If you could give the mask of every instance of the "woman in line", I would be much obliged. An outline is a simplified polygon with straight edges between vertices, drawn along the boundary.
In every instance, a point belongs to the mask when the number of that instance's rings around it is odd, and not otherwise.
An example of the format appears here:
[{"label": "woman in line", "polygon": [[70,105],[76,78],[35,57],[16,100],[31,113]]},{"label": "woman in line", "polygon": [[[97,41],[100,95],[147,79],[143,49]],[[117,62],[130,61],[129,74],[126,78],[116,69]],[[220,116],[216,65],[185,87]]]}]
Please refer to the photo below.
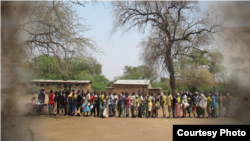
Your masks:
[{"label": "woman in line", "polygon": [[180,100],[180,96],[178,92],[177,94],[176,97],[177,95],[176,101],[177,99],[176,108],[176,117],[180,117],[180,107],[181,109]]},{"label": "woman in line", "polygon": [[75,116],[75,112],[76,102],[76,97],[77,99],[75,92],[73,92],[72,97],[73,95],[72,100],[72,111],[71,115],[74,116]]}]

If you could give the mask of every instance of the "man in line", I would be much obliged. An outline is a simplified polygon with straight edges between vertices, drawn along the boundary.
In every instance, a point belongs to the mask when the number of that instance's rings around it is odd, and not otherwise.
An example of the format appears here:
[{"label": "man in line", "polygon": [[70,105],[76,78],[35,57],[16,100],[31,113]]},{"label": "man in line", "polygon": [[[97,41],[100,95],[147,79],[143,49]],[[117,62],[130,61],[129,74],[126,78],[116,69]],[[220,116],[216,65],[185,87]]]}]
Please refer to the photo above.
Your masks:
[{"label": "man in line", "polygon": [[[163,112],[163,118],[167,117],[166,116],[166,106],[167,100],[166,102],[167,98],[165,94],[165,91],[164,94],[161,99],[161,103]],[[170,103],[171,103],[171,102],[170,101]],[[171,115],[171,117],[172,117],[172,116]]]},{"label": "man in line", "polygon": [[147,97],[145,92],[143,95],[144,100],[143,103],[143,108],[144,108],[143,112],[143,116],[146,118],[148,114],[148,95]]},{"label": "man in line", "polygon": [[148,93],[148,117],[146,118],[150,117],[150,116],[152,112],[152,98]]},{"label": "man in line", "polygon": [[171,94],[170,95],[170,91],[168,91],[168,95],[166,97],[166,102],[168,106],[169,118],[172,118],[173,116],[172,110],[173,108],[172,109],[173,104],[172,106],[173,101],[172,103],[173,99],[173,98]]},{"label": "man in line", "polygon": [[152,104],[152,108],[151,112],[152,116],[151,116],[153,119],[154,113],[155,106],[154,108],[155,104],[155,98],[152,92],[151,94],[152,102],[151,100]]},{"label": "man in line", "polygon": [[109,109],[108,107],[109,112],[108,110],[109,116],[110,117],[114,116],[113,115],[112,111],[113,113],[113,100],[114,98],[111,92],[109,92],[108,103]]},{"label": "man in line", "polygon": [[191,106],[192,108],[191,103],[192,103],[191,98],[191,93],[188,93],[187,96],[187,103],[190,105],[187,107],[187,111],[189,115],[189,118],[191,118]]},{"label": "man in line", "polygon": [[61,102],[61,96],[62,94],[60,89],[57,96],[57,115],[61,115],[59,113],[59,109],[61,109],[60,100]]},{"label": "man in line", "polygon": [[198,94],[198,92],[197,92],[195,97],[196,99],[196,109],[197,117],[200,118],[200,107],[198,105],[199,101],[200,103],[201,98]]},{"label": "man in line", "polygon": [[97,115],[95,116],[99,117],[100,116],[99,105],[100,97],[100,93],[98,91],[94,98],[95,100],[95,106],[97,113]]},{"label": "man in line", "polygon": [[184,104],[188,103],[187,102],[187,97],[185,92],[182,97],[182,102],[183,116],[181,117],[186,117],[186,107],[185,109]]},{"label": "man in line", "polygon": [[113,106],[112,113],[113,111],[113,116],[116,116],[116,110],[118,99],[118,98],[115,92],[113,94]]},{"label": "man in line", "polygon": [[143,112],[143,103],[144,99],[142,95],[141,94],[140,92],[139,94],[138,100],[139,102],[138,113],[138,117],[142,118]]},{"label": "man in line", "polygon": [[136,93],[132,92],[132,96],[130,98],[130,105],[132,117],[132,118],[136,117],[134,115],[134,104],[135,98],[135,94]]},{"label": "man in line", "polygon": [[129,93],[125,92],[126,98],[126,117],[129,117],[129,102],[130,98],[129,97]]},{"label": "man in line", "polygon": [[76,101],[77,109],[77,116],[81,116],[80,111],[80,110],[82,106],[82,99],[83,101],[82,96],[79,89],[77,93],[78,94],[77,97]]},{"label": "man in line", "polygon": [[99,98],[100,110],[99,108],[100,116],[101,117],[103,117],[103,103],[104,95],[102,90],[101,93],[101,94]]},{"label": "man in line", "polygon": [[[88,105],[90,108],[90,94],[88,89],[87,92],[85,99],[85,103],[87,107]],[[86,110],[88,111],[85,111],[87,114],[86,116],[88,117],[88,113],[91,111]]]},{"label": "man in line", "polygon": [[121,102],[121,106],[122,116],[124,119],[125,115],[126,101],[126,97],[124,93],[125,92],[122,92]]},{"label": "man in line", "polygon": [[64,115],[68,114],[67,113],[67,97],[65,93],[65,91],[62,91],[61,103],[62,109],[63,107],[62,112],[63,115],[63,109],[64,111],[65,114]]},{"label": "man in line", "polygon": [[172,102],[171,100],[172,104],[171,102],[172,108],[173,118],[176,118],[176,106],[177,100],[175,95],[173,93],[172,95]]},{"label": "man in line", "polygon": [[212,94],[211,101],[212,99],[211,104],[211,110],[212,118],[215,118],[215,108],[216,100],[213,93]]}]

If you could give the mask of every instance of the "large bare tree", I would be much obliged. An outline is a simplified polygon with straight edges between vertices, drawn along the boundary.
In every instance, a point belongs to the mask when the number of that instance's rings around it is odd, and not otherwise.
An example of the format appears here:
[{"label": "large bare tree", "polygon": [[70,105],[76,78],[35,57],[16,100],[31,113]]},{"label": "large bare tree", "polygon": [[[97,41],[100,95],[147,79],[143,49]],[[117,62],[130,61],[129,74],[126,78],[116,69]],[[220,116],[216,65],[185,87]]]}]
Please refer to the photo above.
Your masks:
[{"label": "large bare tree", "polygon": [[212,34],[219,32],[222,28],[221,23],[222,25],[223,21],[220,17],[215,17],[211,18],[211,15],[214,15],[213,9],[208,9],[211,11],[203,12],[201,11],[197,2],[177,1],[116,1],[112,2],[113,12],[113,28],[112,33],[115,33],[118,29],[122,29],[125,33],[133,29],[138,29],[138,31],[143,33],[149,31],[150,35],[141,41],[140,46],[142,49],[141,58],[147,65],[165,69],[169,72],[170,84],[173,94],[176,90],[175,83],[175,73],[173,65],[173,60],[179,55],[188,55],[191,50],[202,50],[202,46],[203,47],[208,44],[212,38]]},{"label": "large bare tree", "polygon": [[19,11],[24,12],[24,16],[20,22],[19,30],[23,37],[25,35],[24,43],[28,46],[27,55],[31,57],[37,56],[41,54],[49,54],[61,59],[67,55],[67,57],[76,56],[82,56],[86,55],[90,52],[100,53],[102,51],[97,45],[95,41],[83,35],[91,27],[83,23],[84,19],[80,17],[75,9],[74,5],[85,6],[88,2],[70,1],[43,1],[39,2],[27,2],[24,8]]}]

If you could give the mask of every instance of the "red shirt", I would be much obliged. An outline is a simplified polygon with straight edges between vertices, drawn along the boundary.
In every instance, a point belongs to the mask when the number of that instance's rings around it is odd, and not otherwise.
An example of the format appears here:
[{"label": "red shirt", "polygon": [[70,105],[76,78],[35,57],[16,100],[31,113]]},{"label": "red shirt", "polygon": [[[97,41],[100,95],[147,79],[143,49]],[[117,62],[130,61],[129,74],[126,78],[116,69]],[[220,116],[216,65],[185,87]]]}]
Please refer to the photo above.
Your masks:
[{"label": "red shirt", "polygon": [[49,103],[47,104],[52,105],[53,105],[53,94],[52,92],[49,96]]},{"label": "red shirt", "polygon": [[93,103],[93,96],[90,96],[90,103]]},{"label": "red shirt", "polygon": [[129,106],[129,95],[126,99],[126,105]]}]

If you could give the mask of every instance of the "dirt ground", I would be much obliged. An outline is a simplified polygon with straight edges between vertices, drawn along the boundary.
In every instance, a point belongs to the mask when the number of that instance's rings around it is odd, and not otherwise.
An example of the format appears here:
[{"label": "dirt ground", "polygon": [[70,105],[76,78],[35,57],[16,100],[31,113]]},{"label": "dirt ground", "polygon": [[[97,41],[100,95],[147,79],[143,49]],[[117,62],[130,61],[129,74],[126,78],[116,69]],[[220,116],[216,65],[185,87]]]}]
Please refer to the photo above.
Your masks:
[{"label": "dirt ground", "polygon": [[[243,124],[231,118],[217,118],[213,119],[209,118],[180,118],[176,119],[160,118],[121,118],[115,117],[107,118],[103,119],[98,117],[83,117],[61,116],[55,116],[41,115],[39,116],[29,116],[27,117],[23,116],[18,118],[18,122],[26,122],[27,127],[23,130],[27,130],[27,132],[22,134],[25,136],[30,136],[30,140],[36,140],[40,141],[45,140],[51,141],[58,140],[64,141],[68,140],[89,140],[96,141],[100,140],[115,141],[119,140],[122,141],[136,140],[137,141],[143,140],[160,141],[172,140],[172,134],[173,125],[178,124]],[[24,100],[20,100],[20,104],[24,103],[33,95],[28,95],[21,98]],[[162,117],[162,111],[160,108],[159,113],[159,117]],[[7,134],[4,136],[11,136],[11,133]],[[19,131],[24,133],[20,127]],[[6,129],[3,126],[2,130]]]}]

